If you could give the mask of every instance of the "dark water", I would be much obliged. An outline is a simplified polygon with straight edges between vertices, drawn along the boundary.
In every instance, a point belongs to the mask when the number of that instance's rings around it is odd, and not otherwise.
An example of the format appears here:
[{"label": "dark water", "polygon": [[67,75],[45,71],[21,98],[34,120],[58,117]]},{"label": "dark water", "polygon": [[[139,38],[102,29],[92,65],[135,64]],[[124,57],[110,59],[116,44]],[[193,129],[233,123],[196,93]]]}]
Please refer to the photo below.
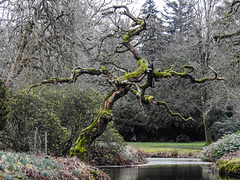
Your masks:
[{"label": "dark water", "polygon": [[211,172],[210,167],[211,163],[202,162],[198,159],[191,159],[161,158],[149,158],[149,163],[145,165],[128,167],[112,167],[104,168],[104,171],[109,174],[112,180],[215,180],[222,179],[217,177]]}]

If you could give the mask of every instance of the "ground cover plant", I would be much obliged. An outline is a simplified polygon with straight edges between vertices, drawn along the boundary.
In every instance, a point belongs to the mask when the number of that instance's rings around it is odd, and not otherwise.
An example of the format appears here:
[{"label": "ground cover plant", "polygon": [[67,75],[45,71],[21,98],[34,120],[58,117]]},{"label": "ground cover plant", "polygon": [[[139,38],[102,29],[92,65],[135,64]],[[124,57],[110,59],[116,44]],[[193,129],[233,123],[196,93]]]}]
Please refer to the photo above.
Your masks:
[{"label": "ground cover plant", "polygon": [[49,179],[53,180],[57,179],[61,180],[72,179],[111,179],[100,170],[91,166],[85,164],[81,162],[76,158],[51,157],[35,156],[23,153],[19,153],[7,152],[0,151],[0,179],[10,180],[15,179],[21,179],[25,180],[32,179]]},{"label": "ground cover plant", "polygon": [[226,154],[236,152],[240,147],[240,132],[236,132],[236,133],[224,135],[223,137],[219,139],[215,142],[208,146],[204,148],[202,156],[203,159],[207,161],[215,161],[217,160]]}]

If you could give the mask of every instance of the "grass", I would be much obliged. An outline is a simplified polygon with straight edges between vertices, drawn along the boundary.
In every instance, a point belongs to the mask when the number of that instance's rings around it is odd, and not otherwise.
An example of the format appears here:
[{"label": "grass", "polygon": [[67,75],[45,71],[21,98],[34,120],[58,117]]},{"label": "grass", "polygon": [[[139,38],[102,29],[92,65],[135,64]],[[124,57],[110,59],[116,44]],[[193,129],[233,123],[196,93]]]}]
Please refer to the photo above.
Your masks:
[{"label": "grass", "polygon": [[177,155],[181,157],[190,155],[199,156],[201,156],[200,155],[205,144],[205,142],[201,142],[183,143],[171,143],[153,142],[130,142],[127,144],[135,149],[136,149],[148,154],[169,154],[167,155],[171,156],[171,154],[176,156]]}]

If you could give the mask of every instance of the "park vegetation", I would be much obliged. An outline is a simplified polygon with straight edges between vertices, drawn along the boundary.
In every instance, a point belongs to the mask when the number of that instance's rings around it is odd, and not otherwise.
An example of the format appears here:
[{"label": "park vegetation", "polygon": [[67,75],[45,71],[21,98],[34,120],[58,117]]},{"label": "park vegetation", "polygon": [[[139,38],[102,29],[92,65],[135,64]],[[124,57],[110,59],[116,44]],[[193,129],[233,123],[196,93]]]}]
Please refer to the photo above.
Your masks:
[{"label": "park vegetation", "polygon": [[[158,10],[153,0],[146,0],[138,15],[129,8],[134,2],[121,0],[115,1],[65,0],[53,1],[1,0],[0,9],[2,17],[0,27],[0,93],[0,149],[57,156],[69,155],[94,164],[114,163],[114,157],[118,157],[122,163],[134,163],[143,161],[138,156],[130,155],[126,151],[124,140],[131,141],[178,141],[180,137],[185,137],[186,141],[204,140],[207,145],[219,139],[216,143],[228,142],[224,140],[238,134],[233,134],[220,138],[225,134],[231,134],[239,130],[240,107],[239,100],[239,70],[240,60],[239,48],[240,44],[239,37],[239,0],[196,0],[192,1],[184,0],[164,0],[165,5],[163,10]],[[205,157],[215,161],[223,155],[221,150],[213,148],[214,144],[204,151]]]}]

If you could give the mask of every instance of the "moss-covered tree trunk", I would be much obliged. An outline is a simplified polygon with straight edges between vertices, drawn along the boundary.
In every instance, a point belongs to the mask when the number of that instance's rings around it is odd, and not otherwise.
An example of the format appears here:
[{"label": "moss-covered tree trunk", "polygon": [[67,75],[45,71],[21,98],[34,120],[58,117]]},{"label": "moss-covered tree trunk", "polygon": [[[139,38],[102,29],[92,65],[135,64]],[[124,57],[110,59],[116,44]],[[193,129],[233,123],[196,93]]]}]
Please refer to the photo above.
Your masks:
[{"label": "moss-covered tree trunk", "polygon": [[101,111],[98,115],[96,119],[92,122],[92,124],[83,130],[81,132],[79,137],[76,142],[74,147],[71,148],[70,152],[70,156],[78,156],[79,159],[86,161],[88,158],[88,151],[94,140],[102,134],[106,128],[108,124],[112,119],[112,109],[114,104],[118,99],[127,94],[131,85],[128,83],[120,83],[118,87],[110,93],[109,94],[105,99],[102,110]]}]

